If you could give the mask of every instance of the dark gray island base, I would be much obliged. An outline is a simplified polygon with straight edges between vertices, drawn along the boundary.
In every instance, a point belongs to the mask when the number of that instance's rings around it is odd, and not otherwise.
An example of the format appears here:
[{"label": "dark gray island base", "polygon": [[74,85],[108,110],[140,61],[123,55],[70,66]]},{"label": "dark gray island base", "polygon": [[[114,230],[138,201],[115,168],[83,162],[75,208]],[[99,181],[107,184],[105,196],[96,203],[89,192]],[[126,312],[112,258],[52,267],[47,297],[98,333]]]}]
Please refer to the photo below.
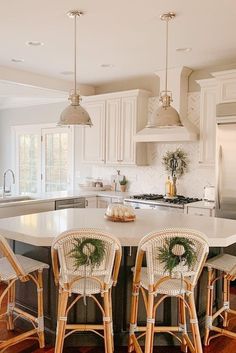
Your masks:
[{"label": "dark gray island base", "polygon": [[[117,285],[113,290],[113,319],[115,346],[127,346],[129,321],[132,275],[131,268],[134,266],[137,247],[123,247],[123,256]],[[44,262],[50,265],[50,269],[44,272],[44,307],[46,340],[48,344],[54,345],[57,319],[57,289],[54,284],[54,280],[51,265],[51,256],[50,247],[43,247],[35,246],[16,241],[14,241],[13,246],[15,252]],[[83,302],[83,300],[78,303],[70,313],[68,321],[77,322],[85,322],[89,323],[96,322],[102,322],[100,314],[92,300],[88,298],[86,307]],[[16,299],[18,306],[32,314],[35,314],[37,309],[35,300],[36,296],[31,294],[36,290],[30,283],[21,283],[17,285]],[[176,324],[177,312],[177,303],[175,298],[167,298],[158,312],[157,319],[157,324],[162,325]],[[95,346],[103,345],[103,339],[92,333],[83,333],[79,332],[69,336],[65,341],[66,346]],[[205,270],[199,281],[196,291],[196,302],[199,319],[200,327],[203,328],[205,317],[206,279]],[[158,334],[158,345],[175,345],[179,343],[170,335],[165,334]],[[140,305],[140,309],[139,322],[144,324],[146,320],[145,310],[144,305]],[[211,248],[211,255],[219,253],[219,248]],[[19,325],[21,328],[29,324],[20,320]]]}]

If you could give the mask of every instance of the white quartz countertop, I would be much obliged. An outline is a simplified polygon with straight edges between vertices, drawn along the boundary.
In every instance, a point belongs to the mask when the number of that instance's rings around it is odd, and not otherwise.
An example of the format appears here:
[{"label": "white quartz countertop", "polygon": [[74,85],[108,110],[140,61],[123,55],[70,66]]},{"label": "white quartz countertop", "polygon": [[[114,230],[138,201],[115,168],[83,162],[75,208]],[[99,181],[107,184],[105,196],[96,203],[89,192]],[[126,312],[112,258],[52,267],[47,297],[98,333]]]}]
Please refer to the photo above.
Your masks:
[{"label": "white quartz countertop", "polygon": [[[8,207],[27,204],[31,204],[44,202],[61,200],[66,199],[71,199],[80,197],[84,197],[86,198],[99,196],[103,197],[107,197],[121,199],[127,198],[130,194],[126,192],[104,191],[92,191],[76,190],[74,191],[67,191],[51,193],[47,193],[35,195],[20,195],[21,196],[19,197],[24,196],[29,197],[29,199],[23,201],[17,200],[17,196],[19,196],[19,195],[14,195],[0,199],[0,208],[3,207]],[[15,198],[15,200],[10,202],[8,201],[12,198]],[[3,201],[5,200],[6,202]]]},{"label": "white quartz countertop", "polygon": [[152,231],[174,227],[189,228],[199,230],[207,235],[210,247],[226,247],[236,242],[236,220],[225,219],[209,217],[201,217],[158,210],[135,210],[137,219],[133,222],[123,223],[116,223],[104,219],[104,209],[66,209],[40,213],[20,216],[4,219],[0,219],[0,234],[7,238],[37,246],[50,246],[54,238],[64,231],[75,228],[99,228],[111,233],[119,238],[123,246],[137,246],[141,238]]}]

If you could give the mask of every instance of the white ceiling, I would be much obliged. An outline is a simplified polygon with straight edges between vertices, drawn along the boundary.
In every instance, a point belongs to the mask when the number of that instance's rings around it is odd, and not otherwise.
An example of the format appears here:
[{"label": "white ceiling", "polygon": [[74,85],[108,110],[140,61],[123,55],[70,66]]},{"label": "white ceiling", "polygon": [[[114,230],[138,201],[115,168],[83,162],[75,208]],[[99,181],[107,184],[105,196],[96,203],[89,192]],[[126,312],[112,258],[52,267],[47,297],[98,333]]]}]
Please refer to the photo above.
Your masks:
[{"label": "white ceiling", "polygon": [[[0,20],[0,65],[68,80],[72,81],[73,77],[60,75],[62,71],[73,70],[73,21],[66,16],[67,11],[73,9],[81,9],[87,14],[79,19],[78,30],[78,78],[80,83],[93,85],[97,85],[114,80],[150,74],[164,67],[165,24],[159,19],[159,15],[167,11],[175,11],[177,16],[170,24],[170,67],[184,65],[195,69],[213,65],[229,64],[236,61],[235,29],[236,7],[235,0],[119,0],[20,0],[0,0],[1,7]],[[41,41],[45,43],[43,47],[32,47],[26,46],[25,41]],[[178,47],[191,47],[192,51],[188,53],[175,52]],[[24,58],[24,63],[12,63],[11,58]],[[113,64],[113,68],[101,68],[100,64]]]}]

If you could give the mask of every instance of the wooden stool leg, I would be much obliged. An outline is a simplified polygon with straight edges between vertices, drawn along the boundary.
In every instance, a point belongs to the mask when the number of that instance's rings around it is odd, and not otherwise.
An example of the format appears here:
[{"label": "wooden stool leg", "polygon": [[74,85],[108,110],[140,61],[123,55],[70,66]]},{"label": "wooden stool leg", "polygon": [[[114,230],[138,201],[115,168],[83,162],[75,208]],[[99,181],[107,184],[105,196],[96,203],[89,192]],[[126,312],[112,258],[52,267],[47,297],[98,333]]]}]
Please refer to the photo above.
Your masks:
[{"label": "wooden stool leg", "polygon": [[130,353],[134,351],[134,347],[132,337],[135,333],[134,334],[134,329],[137,324],[138,309],[139,293],[139,289],[140,289],[139,285],[135,284],[133,284],[132,289],[131,304],[130,323],[130,330],[128,346],[128,352]]},{"label": "wooden stool leg", "polygon": [[212,323],[211,321],[213,308],[213,284],[212,286],[213,279],[213,275],[214,271],[210,268],[208,268],[208,272],[207,289],[207,297],[206,316],[205,331],[204,340],[204,344],[205,346],[209,345],[209,341],[210,327]]},{"label": "wooden stool leg", "polygon": [[198,320],[196,312],[195,302],[194,300],[194,296],[193,292],[191,292],[188,297],[188,299],[190,310],[190,322],[192,330],[193,337],[195,349],[195,353],[203,353],[202,348],[200,333],[198,324]]},{"label": "wooden stool leg", "polygon": [[230,287],[229,289],[230,281],[227,280],[226,275],[224,275],[223,282],[223,304],[225,308],[224,314],[223,327],[227,327],[228,320],[228,316],[227,307],[229,308],[229,300],[230,300],[229,296],[230,292],[229,294]]},{"label": "wooden stool leg", "polygon": [[154,310],[153,311],[154,303],[154,299],[153,288],[149,288],[148,296],[147,311],[147,323],[146,330],[145,349],[145,353],[152,353],[153,351],[153,339],[154,331],[155,319],[153,314]]},{"label": "wooden stool leg", "polygon": [[109,292],[109,311],[111,320],[111,324],[112,336],[111,335],[112,341],[112,352],[114,352],[114,339],[113,324],[113,320],[112,305],[112,289],[110,289]]},{"label": "wooden stool leg", "polygon": [[[178,298],[179,312],[179,325],[183,331],[182,336],[181,351],[185,353],[186,353],[188,349],[187,345],[186,340],[183,335],[187,333],[186,322],[186,310],[184,302],[181,298]],[[184,300],[184,295],[182,296]]]},{"label": "wooden stool leg", "polygon": [[38,308],[38,330],[39,342],[40,348],[44,348],[45,344],[44,331],[44,322],[43,303],[43,272],[42,270],[38,270],[38,283],[37,290]]},{"label": "wooden stool leg", "polygon": [[64,315],[66,315],[66,311],[69,293],[66,291],[62,289],[59,297],[59,301],[58,306],[59,306],[57,322],[57,331],[56,338],[55,349],[54,353],[62,353],[63,349],[64,339],[66,325],[67,317]]},{"label": "wooden stool leg", "polygon": [[110,316],[110,310],[109,295],[108,291],[105,291],[104,294],[104,309],[105,317],[103,317],[104,327],[104,335],[105,347],[106,353],[111,353],[113,352],[112,335],[112,319]]},{"label": "wooden stool leg", "polygon": [[15,305],[15,281],[12,285],[12,282],[10,282],[10,287],[8,293],[7,310],[8,317],[7,324],[7,329],[10,330],[14,330],[13,313]]}]

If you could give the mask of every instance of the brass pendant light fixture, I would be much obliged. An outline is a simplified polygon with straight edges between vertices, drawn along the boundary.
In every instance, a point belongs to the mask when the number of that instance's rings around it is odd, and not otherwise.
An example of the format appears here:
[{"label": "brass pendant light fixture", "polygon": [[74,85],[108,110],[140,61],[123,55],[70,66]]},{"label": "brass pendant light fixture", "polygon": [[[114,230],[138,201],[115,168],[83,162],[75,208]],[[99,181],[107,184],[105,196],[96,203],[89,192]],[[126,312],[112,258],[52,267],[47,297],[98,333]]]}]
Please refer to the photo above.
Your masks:
[{"label": "brass pendant light fixture", "polygon": [[151,121],[146,127],[151,128],[156,128],[154,127],[162,128],[171,127],[182,126],[182,124],[178,112],[171,106],[171,102],[173,102],[171,90],[170,92],[167,87],[168,79],[168,34],[169,36],[168,29],[169,21],[176,17],[174,12],[168,12],[170,13],[165,13],[160,16],[161,20],[166,22],[166,43],[165,78],[165,87],[164,91],[161,91],[159,101],[161,102],[161,106],[156,110],[153,113]]},{"label": "brass pendant light fixture", "polygon": [[68,99],[72,103],[67,107],[63,111],[60,116],[60,120],[58,125],[83,125],[92,126],[91,118],[88,113],[80,104],[81,99],[77,89],[77,68],[76,64],[77,58],[77,17],[83,16],[83,12],[76,10],[74,10],[67,13],[69,17],[74,19],[74,90],[70,94]]}]

